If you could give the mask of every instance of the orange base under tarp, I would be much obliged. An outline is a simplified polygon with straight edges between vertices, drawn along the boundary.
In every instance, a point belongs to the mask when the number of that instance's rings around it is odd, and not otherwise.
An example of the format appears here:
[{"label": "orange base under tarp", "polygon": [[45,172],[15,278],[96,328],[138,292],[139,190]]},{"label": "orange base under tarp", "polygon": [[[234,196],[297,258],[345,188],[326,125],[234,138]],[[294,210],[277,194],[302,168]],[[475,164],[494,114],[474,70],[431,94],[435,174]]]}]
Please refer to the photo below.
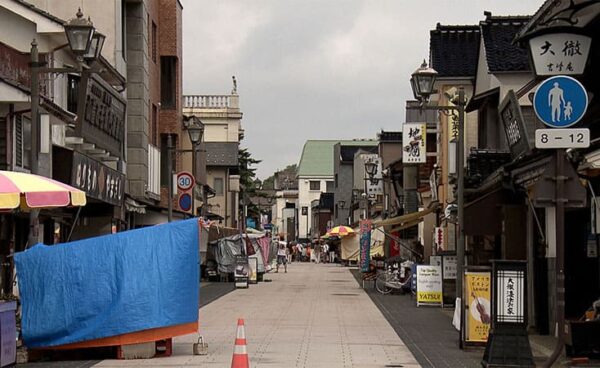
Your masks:
[{"label": "orange base under tarp", "polygon": [[144,343],[171,338],[177,336],[195,333],[198,331],[198,322],[193,322],[191,323],[183,324],[159,328],[150,329],[114,336],[74,343],[46,348],[35,348],[38,349],[59,350],[76,349],[102,347]]}]

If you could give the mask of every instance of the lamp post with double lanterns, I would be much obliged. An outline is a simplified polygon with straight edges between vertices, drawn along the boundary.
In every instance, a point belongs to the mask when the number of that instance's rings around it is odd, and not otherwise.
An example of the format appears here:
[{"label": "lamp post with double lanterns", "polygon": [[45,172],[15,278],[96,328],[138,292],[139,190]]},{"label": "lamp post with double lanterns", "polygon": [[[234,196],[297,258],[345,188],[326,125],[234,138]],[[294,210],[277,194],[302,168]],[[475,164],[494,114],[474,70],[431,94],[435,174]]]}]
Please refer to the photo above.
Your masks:
[{"label": "lamp post with double lanterns", "polygon": [[[457,263],[456,296],[462,299],[463,289],[463,274],[465,254],[464,211],[464,176],[465,172],[464,151],[465,110],[466,100],[464,89],[462,86],[458,89],[458,94],[451,96],[447,96],[453,105],[449,106],[435,105],[429,104],[429,97],[438,91],[433,90],[438,73],[433,68],[429,67],[424,60],[420,67],[411,75],[410,81],[415,99],[421,102],[421,109],[426,110],[433,110],[441,112],[447,115],[458,116],[458,132],[456,153],[457,173],[457,186],[456,190],[457,204],[458,230],[458,237],[456,247]],[[462,345],[462,328],[463,324],[461,322],[460,340]]]},{"label": "lamp post with double lanterns", "polygon": [[[192,149],[182,149],[178,150],[173,147],[172,137],[171,133],[167,135],[167,172],[169,173],[168,190],[168,222],[172,222],[173,202],[173,193],[174,189],[173,176],[173,153],[177,154],[192,153],[192,174],[195,183],[192,193],[192,215],[196,217],[196,211],[195,204],[197,181],[198,176],[197,169],[197,160],[198,148],[202,140],[204,132],[204,125],[199,119],[194,116],[185,119],[184,126],[188,133],[190,141],[192,145]],[[201,216],[206,216],[206,210],[207,200],[204,189],[202,192],[203,198],[203,204],[201,210]]]},{"label": "lamp post with double lanterns", "polygon": [[[31,119],[31,135],[30,168],[31,174],[40,174],[39,159],[40,153],[49,153],[41,151],[41,132],[39,106],[40,108],[40,80],[39,75],[43,73],[60,74],[72,73],[81,74],[86,70],[100,57],[105,38],[100,32],[96,31],[90,19],[85,19],[83,14],[79,8],[76,16],[64,24],[65,33],[68,43],[61,47],[68,46],[76,58],[78,67],[67,67],[57,68],[47,67],[45,62],[40,62],[37,42],[35,38],[31,41],[30,61]],[[29,218],[30,227],[28,241],[28,246],[32,246],[38,241],[39,219],[39,209],[32,209]],[[78,93],[85,93],[86,88],[80,88]],[[43,129],[51,129],[48,125]]]}]

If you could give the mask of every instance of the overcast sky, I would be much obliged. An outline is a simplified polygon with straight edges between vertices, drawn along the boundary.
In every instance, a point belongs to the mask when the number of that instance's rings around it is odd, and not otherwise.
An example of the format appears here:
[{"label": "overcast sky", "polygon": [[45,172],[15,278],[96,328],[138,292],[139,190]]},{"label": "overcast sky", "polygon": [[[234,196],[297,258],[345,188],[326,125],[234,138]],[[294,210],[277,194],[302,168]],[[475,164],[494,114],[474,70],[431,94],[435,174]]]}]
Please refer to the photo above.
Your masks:
[{"label": "overcast sky", "polygon": [[183,0],[184,94],[229,94],[232,88],[231,76],[236,75],[245,132],[241,147],[247,147],[255,158],[262,160],[258,167],[258,177],[263,179],[289,164],[298,163],[304,142],[310,139],[335,139],[374,138],[380,130],[400,130],[404,115],[404,101],[412,97],[409,82],[410,75],[428,55],[430,30],[437,24],[476,24],[484,18],[484,9],[496,15],[531,15],[542,5],[542,0],[256,0]]}]

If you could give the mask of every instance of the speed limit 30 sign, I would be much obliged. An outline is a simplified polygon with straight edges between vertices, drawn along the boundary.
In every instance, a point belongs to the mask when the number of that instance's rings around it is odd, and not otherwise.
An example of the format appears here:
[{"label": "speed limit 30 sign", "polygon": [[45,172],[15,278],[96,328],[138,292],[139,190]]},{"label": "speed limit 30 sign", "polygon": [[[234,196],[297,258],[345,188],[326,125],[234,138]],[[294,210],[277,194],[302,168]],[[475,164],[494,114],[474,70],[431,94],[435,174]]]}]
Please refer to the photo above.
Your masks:
[{"label": "speed limit 30 sign", "polygon": [[191,189],[195,184],[195,181],[193,176],[190,172],[182,171],[184,172],[179,172],[177,175],[177,188],[182,191],[186,191]]}]

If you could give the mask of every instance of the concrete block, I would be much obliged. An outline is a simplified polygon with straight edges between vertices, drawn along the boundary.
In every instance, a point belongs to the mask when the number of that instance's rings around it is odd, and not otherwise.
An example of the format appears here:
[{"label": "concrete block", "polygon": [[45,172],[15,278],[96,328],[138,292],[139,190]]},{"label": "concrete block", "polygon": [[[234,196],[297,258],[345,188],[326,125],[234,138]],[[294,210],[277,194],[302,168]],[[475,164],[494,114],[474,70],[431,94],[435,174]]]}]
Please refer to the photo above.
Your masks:
[{"label": "concrete block", "polygon": [[146,144],[146,147],[142,148],[132,148],[130,145],[128,148],[128,161],[129,165],[136,164],[143,164],[145,163],[147,168],[148,155],[147,146]]},{"label": "concrete block", "polygon": [[123,345],[118,348],[120,352],[119,357],[121,359],[148,359],[154,357],[156,350],[154,341],[153,342],[145,343],[127,345]]},{"label": "concrete block", "polygon": [[127,122],[128,132],[136,132],[145,133],[147,136],[149,129],[149,123],[147,119],[145,119],[141,116],[128,116]]},{"label": "concrete block", "polygon": [[128,148],[143,148],[148,146],[148,137],[147,133],[135,132],[130,132],[127,136],[128,141],[127,142]]},{"label": "concrete block", "polygon": [[148,59],[147,55],[142,52],[143,51],[135,50],[129,50],[127,55],[128,59],[127,62],[129,67],[130,66],[142,66],[146,65],[147,67],[147,59]]},{"label": "concrete block", "polygon": [[127,113],[128,111],[128,116],[140,116],[144,117],[148,120],[148,113],[149,115],[148,108],[149,110],[148,102],[147,100],[137,99],[130,99],[128,102],[128,106]]},{"label": "concrete block", "polygon": [[144,197],[145,195],[147,185],[145,181],[139,180],[134,180],[130,179],[129,182],[129,194],[134,197]]},{"label": "concrete block", "polygon": [[148,181],[148,169],[147,164],[135,163],[129,163],[128,166],[128,177],[134,180],[144,181],[146,184]]}]

